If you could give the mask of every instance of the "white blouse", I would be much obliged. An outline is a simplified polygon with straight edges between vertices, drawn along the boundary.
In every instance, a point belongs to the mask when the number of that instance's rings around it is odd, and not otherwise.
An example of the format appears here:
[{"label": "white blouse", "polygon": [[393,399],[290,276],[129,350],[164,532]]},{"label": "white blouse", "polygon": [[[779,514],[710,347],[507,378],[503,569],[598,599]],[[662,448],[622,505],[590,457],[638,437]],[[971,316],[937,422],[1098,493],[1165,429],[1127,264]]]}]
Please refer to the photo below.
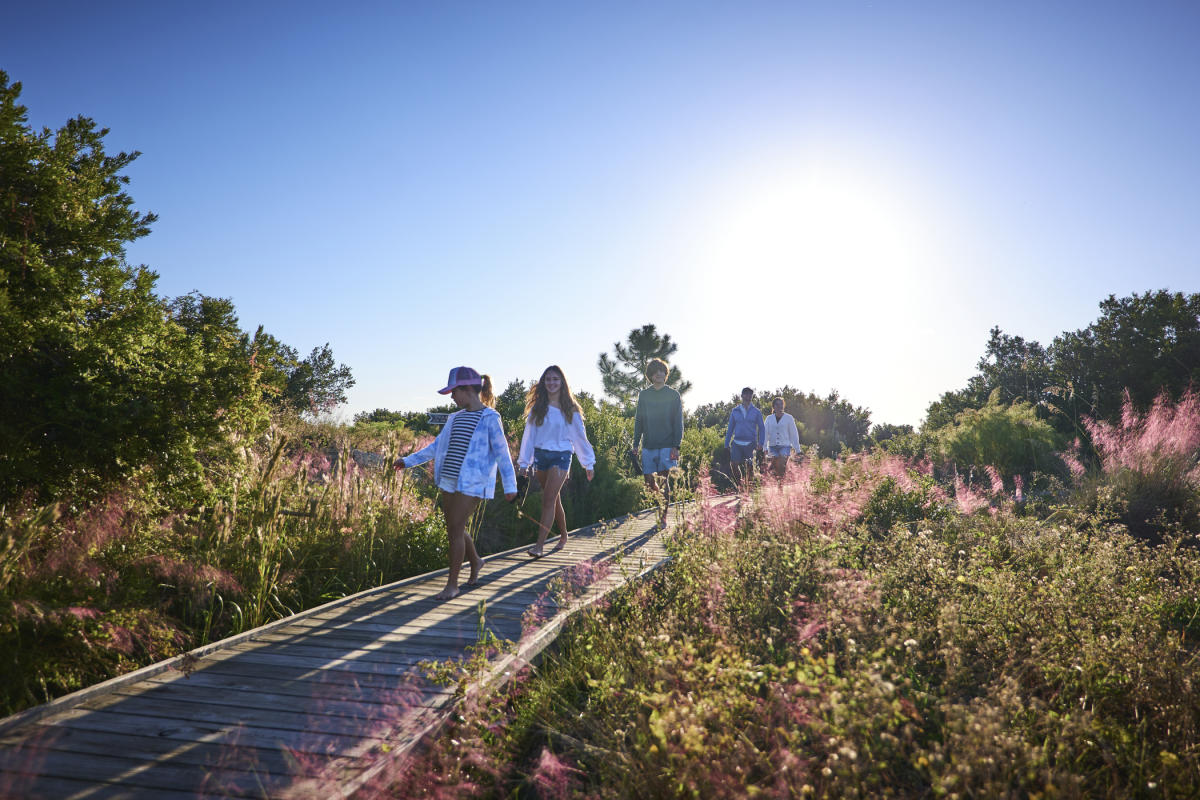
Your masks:
[{"label": "white blouse", "polygon": [[578,457],[582,466],[586,469],[592,469],[596,461],[595,453],[587,438],[581,413],[577,412],[573,414],[571,423],[567,423],[561,410],[550,405],[541,425],[535,425],[531,416],[527,417],[518,458],[518,466],[523,469],[528,467],[534,462],[534,449],[541,449],[559,451],[573,451]]}]

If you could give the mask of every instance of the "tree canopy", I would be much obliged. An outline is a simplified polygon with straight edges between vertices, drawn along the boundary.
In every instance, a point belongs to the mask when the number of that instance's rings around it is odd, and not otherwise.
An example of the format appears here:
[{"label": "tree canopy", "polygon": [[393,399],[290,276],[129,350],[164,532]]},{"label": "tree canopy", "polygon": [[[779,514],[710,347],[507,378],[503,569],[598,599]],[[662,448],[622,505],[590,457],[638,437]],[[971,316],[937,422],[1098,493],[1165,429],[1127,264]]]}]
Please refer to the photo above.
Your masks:
[{"label": "tree canopy", "polygon": [[633,405],[639,392],[650,384],[645,375],[646,366],[655,358],[661,359],[670,365],[666,384],[677,390],[682,395],[691,389],[691,383],[682,379],[679,369],[670,363],[670,357],[678,350],[678,345],[672,341],[669,334],[660,334],[652,323],[630,331],[625,343],[615,342],[613,346],[614,354],[611,358],[606,352],[599,355],[598,361],[604,392],[617,404],[627,409]]},{"label": "tree canopy", "polygon": [[252,433],[266,423],[272,381],[281,385],[284,397],[339,401],[352,381],[347,368],[334,366],[327,344],[304,360],[260,331],[252,338],[239,330],[232,301],[193,294],[168,302],[153,293],[158,276],[145,266],[126,263],[126,245],[148,234],[156,216],[136,209],[123,173],[139,153],[105,153],[105,131],[81,115],[56,130],[33,131],[19,99],[21,87],[0,70],[0,240],[0,505],[19,497],[86,499],[116,482],[140,473],[187,497],[202,490],[201,452],[209,467],[228,447],[231,432]]},{"label": "tree canopy", "polygon": [[1161,392],[1176,400],[1188,387],[1200,384],[1200,295],[1161,290],[1122,298],[1110,296],[1100,304],[1101,317],[1084,329],[1058,335],[1048,348],[993,328],[977,373],[963,390],[947,392],[929,406],[923,429],[932,431],[953,423],[962,411],[983,409],[992,397],[1002,404],[1026,403],[1063,434],[1083,435],[1083,418],[1113,421],[1119,417],[1126,391],[1137,408],[1147,408]]}]

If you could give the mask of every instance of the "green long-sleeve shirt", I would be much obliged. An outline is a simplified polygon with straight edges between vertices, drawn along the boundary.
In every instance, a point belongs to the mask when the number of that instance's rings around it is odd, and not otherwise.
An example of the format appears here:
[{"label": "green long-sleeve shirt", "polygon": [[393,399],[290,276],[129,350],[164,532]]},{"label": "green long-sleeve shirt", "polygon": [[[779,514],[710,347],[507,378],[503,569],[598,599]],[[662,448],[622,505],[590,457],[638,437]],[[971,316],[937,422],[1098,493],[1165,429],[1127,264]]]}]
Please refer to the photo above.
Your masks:
[{"label": "green long-sleeve shirt", "polygon": [[682,404],[679,393],[668,385],[661,389],[649,388],[640,391],[635,416],[633,446],[637,448],[640,440],[645,449],[680,448],[683,432]]}]

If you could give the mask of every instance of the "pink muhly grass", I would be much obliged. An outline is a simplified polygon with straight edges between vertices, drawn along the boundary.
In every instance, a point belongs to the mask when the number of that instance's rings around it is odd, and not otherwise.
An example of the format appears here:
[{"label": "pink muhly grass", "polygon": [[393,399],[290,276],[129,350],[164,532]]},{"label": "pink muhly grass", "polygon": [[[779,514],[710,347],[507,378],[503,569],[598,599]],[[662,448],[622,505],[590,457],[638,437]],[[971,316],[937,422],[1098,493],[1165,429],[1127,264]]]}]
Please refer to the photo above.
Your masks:
[{"label": "pink muhly grass", "polygon": [[580,770],[571,766],[553,753],[547,748],[543,748],[534,771],[530,774],[530,779],[543,797],[557,799],[573,796],[573,790],[577,782],[576,776],[582,774]]},{"label": "pink muhly grass", "polygon": [[161,555],[154,555],[145,559],[153,574],[162,582],[174,585],[182,593],[190,593],[206,599],[212,591],[227,595],[240,595],[245,591],[233,574],[208,564],[195,564],[171,559]]},{"label": "pink muhly grass", "polygon": [[1080,440],[1076,437],[1070,450],[1056,454],[1063,463],[1074,478],[1078,479],[1084,475],[1087,470],[1079,458],[1078,454],[1082,446]]},{"label": "pink muhly grass", "polygon": [[970,515],[984,508],[990,508],[990,502],[984,494],[971,487],[969,483],[964,482],[960,476],[956,474],[954,479],[955,495],[955,502],[960,512],[966,515]]},{"label": "pink muhly grass", "polygon": [[795,615],[793,622],[794,639],[797,644],[804,645],[813,640],[826,626],[825,622],[817,617],[816,610],[806,597],[799,597],[792,603]]},{"label": "pink muhly grass", "polygon": [[71,606],[65,609],[65,613],[80,621],[97,619],[101,616],[101,612],[94,608],[75,606]]},{"label": "pink muhly grass", "polygon": [[726,591],[720,575],[715,573],[710,575],[704,590],[701,607],[702,623],[709,632],[719,638],[723,637],[727,631],[726,627],[721,621],[725,604]]},{"label": "pink muhly grass", "polygon": [[556,605],[551,596],[551,592],[547,589],[541,593],[525,611],[522,616],[522,625],[521,642],[525,641],[539,630],[543,622],[548,619]]},{"label": "pink muhly grass", "polygon": [[1024,499],[1024,479],[1018,474],[1013,477],[1015,489],[1014,490],[1014,499],[1017,503],[1021,503]]},{"label": "pink muhly grass", "polygon": [[94,557],[97,552],[129,535],[131,531],[126,523],[128,512],[128,498],[119,492],[108,496],[77,519],[67,522],[64,534],[56,538],[54,545],[46,554],[42,562],[34,567],[31,574],[39,577],[58,578],[65,575],[78,576],[90,582],[97,581],[102,577],[102,570]]},{"label": "pink muhly grass", "polygon": [[1189,389],[1173,405],[1166,393],[1160,394],[1145,415],[1137,413],[1127,392],[1123,404],[1120,424],[1116,425],[1100,420],[1085,418],[1084,424],[1101,459],[1103,470],[1111,474],[1123,469],[1141,473],[1148,473],[1168,464],[1173,464],[1194,476],[1198,476],[1196,461],[1200,451],[1200,395]]},{"label": "pink muhly grass", "polygon": [[108,637],[107,646],[127,656],[132,656],[136,649],[138,642],[138,638],[134,631],[121,625],[105,622],[100,626]]},{"label": "pink muhly grass", "polygon": [[990,483],[990,488],[993,495],[999,497],[1005,495],[1005,488],[1003,480],[997,468],[991,465],[986,465],[984,469]]}]

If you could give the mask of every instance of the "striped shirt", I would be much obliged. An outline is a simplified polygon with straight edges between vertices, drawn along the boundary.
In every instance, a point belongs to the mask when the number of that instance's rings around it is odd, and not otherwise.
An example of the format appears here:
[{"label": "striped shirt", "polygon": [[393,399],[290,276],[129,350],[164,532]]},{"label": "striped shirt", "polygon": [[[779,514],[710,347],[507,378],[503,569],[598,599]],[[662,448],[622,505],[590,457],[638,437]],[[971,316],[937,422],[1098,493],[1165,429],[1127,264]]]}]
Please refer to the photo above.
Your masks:
[{"label": "striped shirt", "polygon": [[455,415],[442,472],[442,477],[439,483],[448,486],[457,486],[460,471],[469,447],[470,441],[483,413],[484,408],[476,411],[462,411]]}]

